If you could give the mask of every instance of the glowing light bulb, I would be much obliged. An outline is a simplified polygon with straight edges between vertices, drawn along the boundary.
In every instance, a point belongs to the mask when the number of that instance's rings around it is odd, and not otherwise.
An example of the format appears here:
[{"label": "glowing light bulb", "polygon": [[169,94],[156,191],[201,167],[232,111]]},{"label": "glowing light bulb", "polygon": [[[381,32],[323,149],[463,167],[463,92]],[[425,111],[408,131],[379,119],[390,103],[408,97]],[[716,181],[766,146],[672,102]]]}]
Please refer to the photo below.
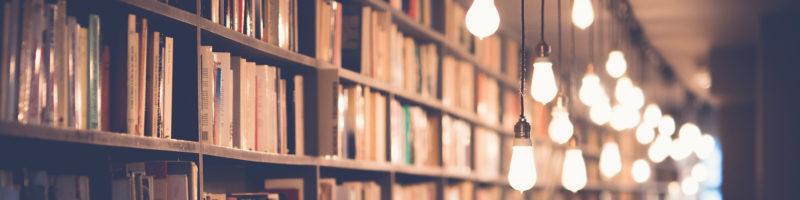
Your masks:
[{"label": "glowing light bulb", "polygon": [[573,22],[577,27],[581,29],[585,29],[592,24],[594,18],[594,14],[591,2],[590,0],[576,0],[573,5],[572,14],[572,18]]},{"label": "glowing light bulb", "polygon": [[631,174],[635,182],[640,183],[646,182],[649,178],[651,174],[651,171],[649,163],[645,160],[643,159],[639,159],[634,162],[632,167]]},{"label": "glowing light bulb", "polygon": [[620,172],[622,167],[620,152],[617,143],[611,141],[605,143],[601,152],[600,159],[600,170],[603,175],[607,178],[613,178],[616,174]]},{"label": "glowing light bulb", "polygon": [[624,106],[625,129],[635,128],[638,123],[639,125],[640,119],[641,121],[641,116],[638,110],[638,109],[627,106]]},{"label": "glowing light bulb", "polygon": [[587,175],[586,168],[581,149],[577,149],[573,148],[566,151],[562,172],[562,186],[568,190],[572,191],[573,193],[583,188],[587,183]]},{"label": "glowing light bulb", "polygon": [[629,101],[628,98],[630,94],[630,90],[634,87],[632,82],[630,78],[626,77],[623,77],[618,79],[615,87],[615,92],[614,94],[616,99],[620,102],[624,104],[625,104]]},{"label": "glowing light bulb", "polygon": [[534,63],[534,69],[532,79],[531,89],[532,97],[537,101],[543,104],[550,102],[556,95],[558,91],[555,80],[554,75],[552,68],[552,64],[547,57],[537,57]]},{"label": "glowing light bulb", "polygon": [[648,156],[651,161],[655,163],[659,163],[663,161],[670,153],[672,140],[669,136],[664,134],[660,134],[653,142],[648,150]]},{"label": "glowing light bulb", "polygon": [[569,118],[569,114],[565,108],[561,105],[560,101],[557,106],[553,109],[552,114],[552,119],[549,125],[548,130],[550,138],[555,142],[559,144],[562,144],[566,142],[571,138],[573,134],[574,128]]},{"label": "glowing light bulb", "polygon": [[667,187],[668,193],[668,197],[667,199],[673,200],[677,199],[681,199],[681,184],[675,181],[670,181],[672,182],[669,182]]},{"label": "glowing light bulb", "polygon": [[579,90],[579,97],[583,104],[589,106],[593,106],[604,102],[603,98],[606,98],[606,95],[603,89],[598,76],[593,73],[588,73],[590,74],[585,75],[582,80],[582,84]]},{"label": "glowing light bulb", "polygon": [[688,196],[695,195],[697,192],[699,188],[698,182],[692,177],[686,177],[681,183],[681,190],[683,193],[683,194]]},{"label": "glowing light bulb", "polygon": [[691,143],[688,139],[679,137],[672,141],[670,153],[670,157],[674,160],[682,160],[688,157],[693,151]]},{"label": "glowing light bulb", "polygon": [[699,182],[701,182],[705,181],[708,177],[708,169],[704,164],[700,163],[696,163],[692,168],[691,171],[691,175],[693,178]]},{"label": "glowing light bulb", "polygon": [[714,150],[716,143],[713,137],[709,134],[703,134],[700,139],[700,140],[699,144],[695,146],[694,152],[698,158],[703,159],[705,159],[711,156]]},{"label": "glowing light bulb", "polygon": [[603,102],[593,106],[590,109],[590,117],[592,121],[598,125],[602,125],[608,123],[611,117],[612,113],[612,109],[607,100]]},{"label": "glowing light bulb", "polygon": [[644,97],[643,90],[642,92],[641,88],[635,86],[628,90],[628,96],[623,104],[627,104],[626,105],[634,108],[639,109],[644,105],[645,98]]},{"label": "glowing light bulb", "polygon": [[465,21],[467,29],[474,35],[479,38],[482,39],[491,35],[494,34],[499,27],[500,21],[500,17],[496,7],[495,8],[494,0],[474,0],[473,3],[467,12]]},{"label": "glowing light bulb", "polygon": [[530,189],[535,185],[537,178],[533,148],[530,139],[526,138],[523,139],[517,138],[512,148],[512,152],[508,175],[508,180],[511,187],[521,192]]},{"label": "glowing light bulb", "polygon": [[624,74],[626,72],[627,68],[627,64],[624,55],[621,51],[617,50],[616,50],[609,52],[609,56],[608,59],[606,63],[606,70],[610,76],[614,78],[618,78]]},{"label": "glowing light bulb", "polygon": [[660,134],[670,135],[674,134],[675,128],[675,122],[671,115],[665,115],[660,119],[658,129]]},{"label": "glowing light bulb", "polygon": [[617,104],[613,106],[611,114],[610,124],[613,129],[619,131],[626,129],[627,125],[628,122],[626,122],[627,118],[626,107],[620,104]]},{"label": "glowing light bulb", "polygon": [[[701,131],[698,126],[693,123],[689,122],[684,124],[683,124],[679,130],[679,137],[687,140],[692,143],[699,142],[701,137]],[[695,146],[697,145],[693,145],[691,146]]]},{"label": "glowing light bulb", "polygon": [[649,126],[644,123],[642,123],[637,127],[635,135],[637,140],[640,144],[647,144],[653,141],[653,140],[655,136],[655,132],[653,128]]},{"label": "glowing light bulb", "polygon": [[657,127],[661,118],[662,114],[660,108],[655,104],[650,104],[646,106],[643,116],[643,120],[644,124],[650,127]]}]

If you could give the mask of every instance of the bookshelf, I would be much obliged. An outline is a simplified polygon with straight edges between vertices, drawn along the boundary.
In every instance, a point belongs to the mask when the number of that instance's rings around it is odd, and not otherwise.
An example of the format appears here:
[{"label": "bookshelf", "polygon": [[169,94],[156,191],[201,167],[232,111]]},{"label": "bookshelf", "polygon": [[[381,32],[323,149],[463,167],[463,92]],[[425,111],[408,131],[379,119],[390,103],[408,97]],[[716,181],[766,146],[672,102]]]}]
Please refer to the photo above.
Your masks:
[{"label": "bookshelf", "polygon": [[[192,83],[199,67],[199,50],[201,46],[213,46],[215,50],[230,52],[258,63],[268,63],[292,74],[299,74],[312,79],[320,74],[334,75],[342,83],[362,85],[387,95],[387,99],[396,99],[402,102],[423,107],[426,112],[452,116],[471,125],[471,129],[482,128],[498,134],[502,144],[505,138],[514,137],[511,127],[488,123],[480,119],[474,108],[468,110],[444,105],[439,97],[426,97],[414,92],[397,88],[388,83],[316,59],[312,56],[278,47],[258,40],[213,22],[201,15],[203,0],[185,1],[178,7],[155,1],[131,0],[107,1],[72,13],[98,13],[103,17],[120,15],[112,13],[119,10],[146,17],[153,21],[164,20],[159,27],[181,39],[176,45],[185,50],[176,57],[188,60],[187,64],[176,66],[176,72],[190,74],[184,80],[190,83],[176,83],[174,88],[188,90],[186,97],[176,97],[175,101],[187,101],[187,105],[176,105],[175,111],[189,111],[189,118],[175,121],[172,139],[142,137],[107,131],[82,130],[41,125],[26,125],[13,122],[0,122],[0,140],[11,138],[40,145],[76,144],[92,150],[113,150],[105,159],[92,157],[86,159],[99,159],[89,163],[99,163],[103,165],[95,172],[85,172],[92,177],[92,197],[99,199],[110,199],[110,189],[107,185],[111,163],[123,161],[138,161],[165,158],[178,158],[196,162],[198,167],[198,193],[202,194],[207,190],[217,192],[227,184],[252,188],[253,179],[287,176],[303,178],[306,199],[316,200],[319,179],[329,177],[345,180],[374,180],[382,189],[382,199],[391,199],[393,184],[405,183],[432,182],[436,184],[437,199],[443,199],[445,186],[452,183],[469,182],[481,187],[499,187],[505,190],[509,189],[505,175],[499,171],[497,176],[482,175],[475,172],[460,172],[437,167],[426,167],[411,165],[332,158],[309,155],[300,156],[248,151],[202,143],[198,141],[196,85]],[[447,40],[442,32],[434,27],[425,26],[381,0],[347,0],[348,3],[358,3],[388,12],[400,31],[415,39],[437,44],[440,55],[448,55],[471,64],[477,73],[485,75],[498,83],[500,94],[518,90],[518,82],[504,74],[484,66],[469,52]],[[636,186],[610,185],[591,181],[584,191],[606,190],[624,192],[639,192],[655,189],[663,194],[664,183]],[[316,104],[317,91],[323,90],[315,80],[306,80],[308,104]],[[535,139],[535,145],[551,149],[555,152],[563,151],[565,147],[544,139]],[[545,188],[561,188],[559,183],[539,182],[534,190]],[[598,159],[600,152],[584,152],[587,160]],[[238,178],[227,179],[216,173],[225,174],[229,173]],[[314,120],[307,120],[306,127],[315,127]],[[107,157],[135,155],[129,158],[119,159]],[[326,130],[307,128],[308,132],[321,132]],[[318,110],[306,110],[307,114]],[[171,30],[170,25],[179,27]],[[111,6],[108,11],[103,6]]]}]

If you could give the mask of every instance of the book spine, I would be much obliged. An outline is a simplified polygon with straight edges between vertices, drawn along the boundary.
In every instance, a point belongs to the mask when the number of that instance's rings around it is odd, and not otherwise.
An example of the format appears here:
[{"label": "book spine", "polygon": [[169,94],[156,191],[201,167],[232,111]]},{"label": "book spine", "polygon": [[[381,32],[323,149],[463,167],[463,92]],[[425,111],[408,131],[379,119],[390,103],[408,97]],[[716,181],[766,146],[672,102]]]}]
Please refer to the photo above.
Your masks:
[{"label": "book spine", "polygon": [[137,135],[141,136],[145,136],[145,126],[146,122],[145,117],[146,103],[147,81],[148,51],[148,20],[142,17],[137,25],[137,30],[139,34],[139,41],[138,66],[139,64],[137,79],[138,88],[137,97],[137,125],[136,129]]},{"label": "book spine", "polygon": [[159,59],[160,43],[160,32],[154,31],[149,35],[148,40],[147,78],[146,85],[146,113],[145,120],[146,122],[145,127],[146,131],[145,136],[158,137],[158,112],[157,107],[158,105],[159,87],[158,83],[160,58]]},{"label": "book spine", "polygon": [[126,80],[127,93],[126,94],[126,130],[128,134],[138,135],[137,126],[138,128],[138,95],[139,90],[138,88],[139,62],[139,35],[136,31],[136,16],[132,14],[128,14],[128,22],[126,60],[127,67]]},{"label": "book spine", "polygon": [[88,77],[88,84],[87,115],[87,128],[91,130],[99,130],[101,126],[100,121],[100,85],[100,43],[100,19],[98,15],[90,14],[89,16],[88,41]]},{"label": "book spine", "polygon": [[157,134],[154,136],[161,138],[165,137],[164,132],[164,106],[165,84],[165,46],[166,36],[162,33],[160,33],[158,45],[157,69],[158,71],[156,86],[156,103],[154,107],[155,111],[156,119],[156,128]]},{"label": "book spine", "polygon": [[0,110],[0,119],[7,121],[17,121],[17,116],[18,84],[17,82],[19,74],[18,53],[20,45],[19,30],[20,3],[19,0],[13,0],[13,1],[5,3],[4,10],[3,45],[2,63],[0,65],[2,71],[2,83],[0,83],[0,87],[2,87],[2,102]]},{"label": "book spine", "polygon": [[164,69],[165,73],[164,78],[164,111],[163,109],[164,117],[163,121],[164,123],[163,130],[164,128],[164,133],[162,138],[172,138],[172,113],[173,75],[174,67],[173,69],[174,55],[174,41],[172,37],[165,37],[165,65]]},{"label": "book spine", "polygon": [[103,45],[102,48],[100,67],[101,67],[100,74],[99,94],[100,98],[99,105],[98,103],[100,116],[99,122],[100,126],[100,130],[105,131],[110,131],[111,108],[111,83],[111,68],[110,47],[107,45]]},{"label": "book spine", "polygon": [[88,53],[88,29],[84,27],[79,27],[78,42],[79,55],[78,58],[78,63],[75,74],[76,80],[76,97],[75,101],[76,109],[76,124],[79,129],[88,129],[88,81],[88,60],[89,62]]},{"label": "book spine", "polygon": [[293,98],[293,106],[294,110],[290,114],[294,114],[294,132],[288,134],[293,134],[295,143],[294,150],[295,155],[305,155],[305,151],[304,138],[305,134],[304,121],[304,108],[305,104],[304,101],[304,97],[303,76],[299,75],[295,75],[293,79],[294,83]]},{"label": "book spine", "polygon": [[68,28],[67,33],[67,55],[68,59],[67,74],[67,110],[68,126],[74,128],[78,128],[78,123],[76,107],[76,98],[77,94],[76,87],[76,78],[75,73],[78,66],[79,47],[78,43],[79,39],[78,37],[80,28],[77,24],[76,18],[68,17],[67,24]]},{"label": "book spine", "polygon": [[45,25],[43,42],[40,60],[41,65],[38,82],[39,87],[40,109],[39,114],[41,118],[41,124],[52,125],[54,124],[55,113],[54,104],[54,83],[56,59],[56,44],[54,31],[55,27],[54,21],[55,15],[56,5],[52,4],[47,4],[45,8]]},{"label": "book spine", "polygon": [[200,70],[198,70],[198,83],[199,89],[198,93],[199,125],[199,140],[203,143],[210,143],[210,137],[213,132],[213,88],[214,84],[213,80],[214,71],[212,53],[212,48],[209,46],[202,46],[200,49]]}]

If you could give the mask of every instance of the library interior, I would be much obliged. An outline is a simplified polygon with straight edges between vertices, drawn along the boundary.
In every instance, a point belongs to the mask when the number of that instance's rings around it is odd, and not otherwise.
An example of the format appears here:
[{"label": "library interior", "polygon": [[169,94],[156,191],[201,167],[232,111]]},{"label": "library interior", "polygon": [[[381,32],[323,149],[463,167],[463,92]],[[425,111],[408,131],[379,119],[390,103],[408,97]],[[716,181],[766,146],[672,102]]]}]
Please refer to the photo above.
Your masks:
[{"label": "library interior", "polygon": [[800,83],[798,61],[800,54],[800,0],[0,0],[0,200],[539,200],[745,200],[800,199]]}]

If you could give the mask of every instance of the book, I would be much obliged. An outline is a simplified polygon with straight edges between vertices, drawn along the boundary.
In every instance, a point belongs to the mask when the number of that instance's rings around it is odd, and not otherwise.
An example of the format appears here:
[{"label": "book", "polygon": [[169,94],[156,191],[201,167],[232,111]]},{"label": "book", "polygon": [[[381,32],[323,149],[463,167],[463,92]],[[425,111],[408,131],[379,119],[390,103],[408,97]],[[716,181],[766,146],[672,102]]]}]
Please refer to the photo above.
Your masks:
[{"label": "book", "polygon": [[174,39],[170,36],[165,37],[164,54],[163,60],[164,64],[163,85],[163,108],[162,113],[163,133],[160,138],[172,138],[172,116],[173,83],[173,79],[174,45]]},{"label": "book", "polygon": [[2,42],[2,55],[0,55],[0,86],[0,111],[0,120],[5,121],[17,121],[17,106],[18,86],[17,82],[19,74],[18,56],[18,51],[20,47],[20,40],[19,31],[20,27],[18,22],[21,14],[19,0],[12,1],[3,3],[3,7]]},{"label": "book", "polygon": [[214,98],[213,94],[214,88],[214,83],[215,65],[211,46],[201,46],[200,49],[199,58],[200,69],[198,69],[198,107],[199,141],[202,143],[210,144],[213,142],[211,138],[214,132],[213,126],[214,124],[213,117],[214,119]]},{"label": "book", "polygon": [[251,77],[254,69],[248,65],[244,59],[236,56],[231,56],[227,53],[218,53],[224,57],[228,55],[231,68],[233,71],[233,78],[234,82],[233,89],[233,128],[232,135],[233,133],[232,145],[234,148],[243,149],[248,149],[247,142],[247,135],[254,131],[253,120],[248,114],[248,110],[252,109],[249,105],[249,102],[254,98],[252,93],[256,91],[251,86],[253,82]]},{"label": "book", "polygon": [[159,123],[159,110],[160,105],[159,101],[160,93],[160,67],[161,63],[160,52],[161,34],[157,31],[153,31],[148,37],[148,45],[147,66],[146,95],[145,132],[145,136],[155,137],[159,137],[160,130]]},{"label": "book", "polygon": [[273,193],[277,193],[289,200],[302,200],[304,196],[304,180],[301,178],[278,178],[274,179],[264,179],[264,188],[266,192]]},{"label": "book", "polygon": [[138,111],[137,122],[137,131],[136,135],[145,136],[146,112],[145,114],[147,98],[147,89],[148,59],[147,59],[150,54],[147,53],[151,50],[149,47],[148,38],[153,36],[149,36],[148,21],[146,18],[140,18],[137,24],[137,31],[139,34],[139,52],[138,56],[139,60],[138,62],[139,66],[138,71],[138,80],[137,85],[138,90],[137,107]]},{"label": "book", "polygon": [[294,137],[294,155],[305,155],[305,118],[304,107],[306,103],[304,99],[304,85],[303,81],[304,79],[302,75],[295,75],[293,78],[293,90],[291,94],[293,94],[292,102],[291,107],[293,111],[288,114],[293,115],[294,123],[294,131],[289,135]]},{"label": "book", "polygon": [[[215,53],[214,60],[214,74],[215,81],[214,88],[214,125],[213,144],[218,145],[227,144],[231,137],[233,114],[233,73],[230,67],[230,59],[228,62],[224,62],[225,57]],[[229,139],[225,142],[220,141],[223,139]]]},{"label": "book", "polygon": [[433,200],[437,199],[437,185],[433,182],[421,182],[423,183],[405,184],[396,184],[392,185],[392,200],[414,199],[417,200]]},{"label": "book", "polygon": [[87,47],[88,51],[88,87],[87,110],[87,128],[91,130],[98,130],[102,127],[101,114],[101,108],[100,101],[102,97],[100,93],[101,87],[101,62],[100,58],[102,49],[100,43],[100,19],[98,15],[92,14],[89,15],[88,38],[87,36],[88,43]]},{"label": "book", "polygon": [[100,61],[100,80],[98,96],[99,94],[99,124],[100,122],[99,130],[106,131],[110,131],[111,121],[111,96],[110,92],[111,88],[110,80],[111,76],[111,66],[110,47],[107,45],[103,45],[101,52]]},{"label": "book", "polygon": [[476,173],[486,176],[499,176],[501,160],[500,158],[501,154],[500,137],[497,133],[483,128],[475,128],[474,153],[474,159],[481,161],[475,163],[474,167]]},{"label": "book", "polygon": [[334,200],[336,196],[337,198],[336,187],[337,187],[336,183],[336,179],[332,178],[323,178],[319,180],[318,191],[318,199],[321,200]]},{"label": "book", "polygon": [[[88,65],[89,60],[88,56],[79,56],[77,66],[75,71],[76,87],[75,85],[76,94],[75,99],[76,119],[76,124],[79,129],[87,129],[89,126],[88,120],[89,82],[89,63]],[[88,55],[88,29],[80,26],[78,35],[79,53],[81,55]]]},{"label": "book", "polygon": [[21,39],[19,57],[19,84],[18,95],[17,121],[24,124],[31,123],[35,124],[39,122],[39,94],[38,81],[39,75],[37,58],[34,56],[36,51],[41,51],[43,27],[44,16],[44,4],[42,0],[36,0],[32,1],[24,1],[22,8],[22,18],[27,20],[20,20],[23,22],[20,33]]},{"label": "book", "polygon": [[269,91],[268,66],[259,65],[253,67],[255,71],[255,93],[254,97],[255,109],[255,130],[253,147],[255,151],[268,152],[270,149],[269,131],[270,133],[269,110],[269,96],[268,89]]},{"label": "book", "polygon": [[114,86],[118,87],[124,87],[125,89],[114,90],[113,101],[118,106],[114,106],[114,112],[113,130],[122,132],[134,135],[138,135],[138,130],[139,110],[138,105],[139,93],[139,55],[140,51],[139,49],[140,37],[137,31],[137,17],[133,14],[128,14],[127,19],[126,40],[120,42],[119,52],[115,53],[117,60],[115,63],[120,67],[115,68],[112,73],[114,78]]}]

